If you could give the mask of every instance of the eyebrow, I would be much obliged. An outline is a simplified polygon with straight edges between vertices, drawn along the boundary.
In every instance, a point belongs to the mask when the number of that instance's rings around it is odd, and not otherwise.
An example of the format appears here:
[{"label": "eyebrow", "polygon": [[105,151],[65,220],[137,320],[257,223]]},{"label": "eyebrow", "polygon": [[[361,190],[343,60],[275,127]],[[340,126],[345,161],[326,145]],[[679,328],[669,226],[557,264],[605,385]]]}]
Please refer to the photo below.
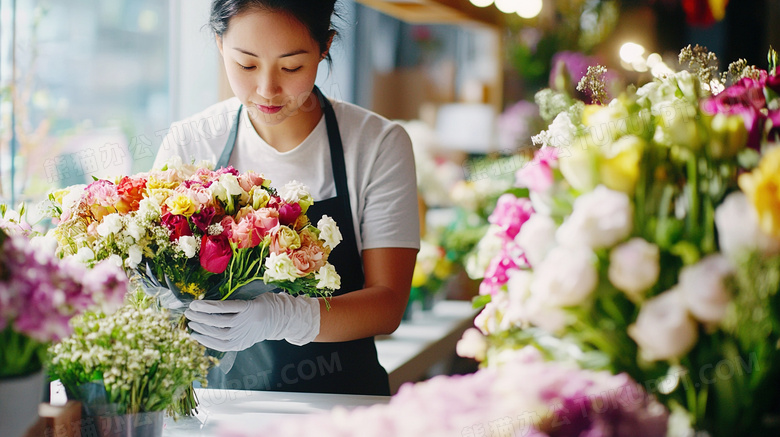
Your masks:
[{"label": "eyebrow", "polygon": [[[301,54],[305,54],[309,53],[308,51],[304,49],[300,49],[295,51],[283,54],[278,57],[282,58],[294,56]],[[253,53],[243,49],[237,47],[233,47],[233,49],[240,52],[250,56],[257,57],[259,57],[257,55]]]}]

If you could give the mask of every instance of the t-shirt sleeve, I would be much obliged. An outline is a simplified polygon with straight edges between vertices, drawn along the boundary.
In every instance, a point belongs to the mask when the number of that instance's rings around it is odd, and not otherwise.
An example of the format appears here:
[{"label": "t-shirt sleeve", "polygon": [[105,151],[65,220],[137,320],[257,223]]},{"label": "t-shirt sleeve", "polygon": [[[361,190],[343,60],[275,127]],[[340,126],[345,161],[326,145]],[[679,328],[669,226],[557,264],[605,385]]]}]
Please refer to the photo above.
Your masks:
[{"label": "t-shirt sleeve", "polygon": [[360,226],[364,249],[381,248],[420,248],[420,237],[417,186],[414,157],[410,137],[400,125],[394,124],[380,142],[375,159],[371,167],[365,191],[365,201],[362,220]]}]

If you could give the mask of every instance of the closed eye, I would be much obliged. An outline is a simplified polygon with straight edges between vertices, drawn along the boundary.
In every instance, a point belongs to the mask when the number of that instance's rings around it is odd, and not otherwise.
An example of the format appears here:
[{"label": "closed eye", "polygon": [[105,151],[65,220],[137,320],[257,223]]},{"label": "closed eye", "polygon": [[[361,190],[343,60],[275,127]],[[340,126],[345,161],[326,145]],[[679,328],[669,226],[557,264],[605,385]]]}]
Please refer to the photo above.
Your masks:
[{"label": "closed eye", "polygon": [[257,67],[253,66],[245,66],[239,63],[237,63],[243,70],[250,71],[255,69]]},{"label": "closed eye", "polygon": [[283,71],[288,72],[290,73],[295,72],[301,69],[303,67],[301,66],[294,68],[283,68]]}]

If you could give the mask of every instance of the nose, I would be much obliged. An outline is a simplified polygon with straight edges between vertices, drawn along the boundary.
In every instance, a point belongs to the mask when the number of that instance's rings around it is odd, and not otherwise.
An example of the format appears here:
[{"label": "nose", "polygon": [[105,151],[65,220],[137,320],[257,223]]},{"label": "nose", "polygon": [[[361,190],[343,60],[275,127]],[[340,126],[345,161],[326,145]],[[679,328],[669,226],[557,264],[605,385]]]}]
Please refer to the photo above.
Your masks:
[{"label": "nose", "polygon": [[265,99],[270,103],[274,100],[273,99],[281,93],[281,87],[277,75],[271,72],[264,72],[259,75],[257,82],[257,87],[256,91],[258,95]]}]

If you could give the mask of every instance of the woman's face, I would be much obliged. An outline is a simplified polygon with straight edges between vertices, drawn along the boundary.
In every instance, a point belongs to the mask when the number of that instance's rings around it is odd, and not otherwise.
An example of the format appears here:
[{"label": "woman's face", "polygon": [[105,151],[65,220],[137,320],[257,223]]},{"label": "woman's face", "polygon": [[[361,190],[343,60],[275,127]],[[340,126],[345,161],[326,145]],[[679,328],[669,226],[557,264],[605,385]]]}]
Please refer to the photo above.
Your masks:
[{"label": "woman's face", "polygon": [[234,93],[247,108],[255,124],[271,126],[311,114],[320,106],[307,104],[314,85],[318,66],[324,55],[306,27],[295,18],[287,14],[260,10],[242,13],[230,19],[228,30],[217,40],[224,62],[228,79]]}]

